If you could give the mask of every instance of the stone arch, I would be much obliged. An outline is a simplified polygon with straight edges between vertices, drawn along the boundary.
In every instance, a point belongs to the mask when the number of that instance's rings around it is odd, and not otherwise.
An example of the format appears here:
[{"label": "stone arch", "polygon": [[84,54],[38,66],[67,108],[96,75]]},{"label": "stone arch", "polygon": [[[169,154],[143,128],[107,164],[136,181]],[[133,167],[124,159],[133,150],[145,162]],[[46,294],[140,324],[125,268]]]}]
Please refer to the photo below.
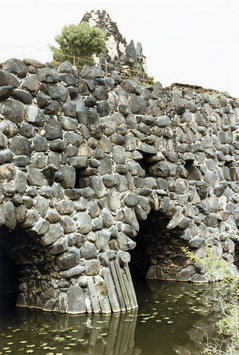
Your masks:
[{"label": "stone arch", "polygon": [[[226,94],[218,93],[218,98],[211,98],[206,94],[197,94],[187,89],[162,89],[160,82],[143,89],[131,80],[121,80],[119,73],[113,73],[111,80],[105,77],[101,66],[85,67],[80,73],[66,61],[56,71],[51,64],[44,64],[32,59],[11,59],[3,64],[0,74],[0,224],[12,232],[4,238],[5,232],[1,233],[1,243],[16,262],[22,265],[22,275],[17,306],[70,313],[99,312],[104,313],[136,308],[137,302],[128,265],[130,258],[129,251],[135,248],[141,221],[147,220],[156,235],[154,243],[157,252],[152,254],[147,277],[206,282],[207,278],[178,253],[181,244],[187,244],[201,257],[205,257],[204,240],[208,241],[215,253],[232,264],[234,259],[238,217],[238,156],[237,125],[239,117],[238,102]],[[144,235],[146,246],[150,248],[149,240]],[[169,249],[160,254],[164,247]]]}]

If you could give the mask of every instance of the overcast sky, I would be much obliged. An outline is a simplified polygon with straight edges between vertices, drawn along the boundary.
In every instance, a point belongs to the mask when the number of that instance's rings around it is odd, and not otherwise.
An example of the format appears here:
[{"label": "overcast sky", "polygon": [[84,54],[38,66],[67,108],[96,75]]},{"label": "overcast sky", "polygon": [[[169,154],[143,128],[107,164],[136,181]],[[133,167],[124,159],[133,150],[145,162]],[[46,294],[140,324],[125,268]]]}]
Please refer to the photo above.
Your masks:
[{"label": "overcast sky", "polygon": [[54,44],[54,38],[61,30],[64,25],[75,24],[79,23],[85,12],[98,9],[107,11],[113,21],[117,22],[119,30],[128,42],[133,39],[135,43],[141,42],[143,46],[143,52],[147,59],[148,72],[165,86],[176,81],[204,86],[230,92],[234,96],[239,97],[239,41],[238,37],[239,31],[239,0],[127,0],[6,0],[1,0],[0,43],[0,61],[13,57],[34,57],[43,61],[49,60],[49,55],[45,52],[26,48],[4,49],[3,47],[21,46],[38,48],[44,50],[48,50],[48,44]]}]

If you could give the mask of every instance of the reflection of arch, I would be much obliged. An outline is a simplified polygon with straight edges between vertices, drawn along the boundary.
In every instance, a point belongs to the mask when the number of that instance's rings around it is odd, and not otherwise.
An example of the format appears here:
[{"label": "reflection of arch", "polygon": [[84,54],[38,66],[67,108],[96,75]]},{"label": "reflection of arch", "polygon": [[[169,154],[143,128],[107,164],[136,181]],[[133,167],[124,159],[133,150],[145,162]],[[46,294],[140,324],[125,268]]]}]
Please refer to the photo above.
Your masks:
[{"label": "reflection of arch", "polygon": [[[189,245],[201,257],[205,257],[204,241],[207,240],[217,254],[232,263],[238,219],[237,207],[238,175],[237,161],[233,162],[238,144],[232,133],[237,122],[238,102],[223,95],[218,99],[211,99],[205,94],[195,95],[188,90],[178,91],[162,90],[160,83],[142,90],[137,84],[130,80],[122,82],[116,72],[105,80],[101,66],[83,68],[79,78],[75,68],[69,63],[62,64],[57,71],[50,66],[26,58],[23,62],[13,58],[5,63],[0,74],[0,225],[5,226],[12,232],[4,237],[5,231],[1,236],[1,243],[17,263],[22,265],[21,292],[17,304],[23,307],[33,307],[46,310],[72,313],[117,311],[138,307],[127,266],[131,255],[127,252],[134,248],[141,221],[146,221],[147,248],[151,248],[148,242],[151,232],[161,235],[168,250],[173,242],[179,247],[181,241]],[[151,256],[148,277],[206,282],[207,278],[178,254],[172,261],[169,253],[163,253],[163,265],[159,251],[162,245],[160,238],[155,238],[154,252]],[[87,89],[87,93],[82,90],[82,82]]]},{"label": "reflection of arch", "polygon": [[[1,337],[1,348],[8,347],[17,353],[19,346],[19,341],[23,339],[35,345],[35,349],[40,348],[47,345],[48,349],[55,349],[56,353],[60,353],[64,349],[69,350],[73,354],[114,354],[118,355],[128,353],[140,354],[142,352],[135,347],[134,336],[135,338],[135,330],[137,319],[137,311],[127,312],[123,312],[119,314],[96,314],[90,315],[84,314],[80,315],[56,314],[41,312],[41,313],[31,310],[18,309],[18,313],[21,320],[19,332],[14,334],[14,344],[9,346],[9,338],[5,337]],[[11,334],[13,329],[8,328],[6,336]],[[21,348],[24,348],[27,344],[21,343]],[[25,336],[27,331],[28,337]]]},{"label": "reflection of arch", "polygon": [[[145,344],[154,344],[160,354],[166,351],[178,353],[194,353],[203,354],[204,349],[214,344],[214,348],[219,350],[221,345],[226,343],[226,337],[218,334],[216,325],[221,316],[222,309],[227,302],[225,296],[226,292],[225,288],[222,295],[222,285],[205,283],[203,284],[194,284],[186,282],[163,282],[152,280],[147,280],[147,285],[151,291],[147,296],[148,302],[144,306],[152,304],[158,312],[161,322],[157,323],[157,337],[152,330],[146,341],[137,342],[137,328],[136,331],[136,342],[144,354],[146,348]],[[145,312],[150,313],[151,307],[149,305]],[[162,313],[166,314],[165,318],[162,317]],[[173,330],[169,329],[173,326]]]}]

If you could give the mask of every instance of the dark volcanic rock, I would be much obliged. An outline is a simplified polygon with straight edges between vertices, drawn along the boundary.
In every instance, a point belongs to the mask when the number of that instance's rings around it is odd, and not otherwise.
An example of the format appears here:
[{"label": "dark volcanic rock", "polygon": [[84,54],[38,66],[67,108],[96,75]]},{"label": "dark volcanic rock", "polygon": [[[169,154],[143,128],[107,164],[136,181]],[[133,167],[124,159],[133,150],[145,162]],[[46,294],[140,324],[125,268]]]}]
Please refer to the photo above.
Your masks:
[{"label": "dark volcanic rock", "polygon": [[36,106],[33,105],[28,107],[27,120],[30,123],[38,127],[43,127],[45,123],[45,116],[43,112]]},{"label": "dark volcanic rock", "polygon": [[72,248],[68,248],[68,250],[62,254],[58,256],[57,256],[56,260],[57,266],[58,266],[60,270],[67,270],[77,265],[80,259],[80,255],[77,248],[73,247]]},{"label": "dark volcanic rock", "polygon": [[26,76],[27,72],[27,68],[25,64],[20,60],[15,58],[14,58],[7,60],[4,64],[2,69],[9,72],[14,74],[21,78],[23,78]]},{"label": "dark volcanic rock", "polygon": [[11,86],[3,86],[1,87],[0,88],[0,101],[1,101],[5,100],[11,96],[14,90],[15,89]]},{"label": "dark volcanic rock", "polygon": [[0,86],[11,86],[15,88],[19,87],[20,83],[17,77],[14,75],[6,71],[0,70]]},{"label": "dark volcanic rock", "polygon": [[[61,63],[58,73],[50,62],[45,64],[30,59],[8,61],[1,67],[16,73],[21,80],[8,71],[0,70],[0,206],[1,244],[21,268],[21,302],[24,306],[71,313],[90,312],[97,313],[100,307],[111,307],[104,292],[106,285],[110,296],[107,274],[116,261],[122,269],[125,263],[130,261],[129,251],[139,244],[135,254],[139,268],[149,267],[148,278],[207,282],[201,267],[192,265],[182,253],[181,246],[190,246],[200,258],[206,257],[205,240],[209,243],[215,255],[228,261],[230,266],[237,258],[237,231],[239,224],[239,142],[237,125],[239,120],[239,102],[225,93],[217,93],[217,99],[210,99],[211,94],[193,92],[193,88],[181,86],[163,89],[161,84],[148,85],[143,89],[131,79],[123,80],[122,67],[125,75],[135,64],[145,65],[141,44],[137,45],[136,57],[133,42],[125,49],[127,44],[124,40],[116,49],[109,36],[108,46],[100,65],[85,66],[80,73],[70,62]],[[109,24],[107,16],[93,12],[96,23]],[[236,274],[236,268],[231,267],[232,272]]]},{"label": "dark volcanic rock", "polygon": [[25,106],[20,101],[14,100],[8,100],[1,104],[0,109],[0,111],[5,118],[10,120],[15,123],[20,123],[23,121],[25,114]]},{"label": "dark volcanic rock", "polygon": [[15,137],[11,140],[10,144],[10,148],[12,152],[16,155],[25,155],[29,157],[31,156],[32,148],[30,143],[28,139],[23,137]]},{"label": "dark volcanic rock", "polygon": [[20,101],[25,104],[30,104],[32,102],[33,98],[33,96],[31,94],[24,90],[19,89],[15,89],[12,94],[11,96],[15,99]]},{"label": "dark volcanic rock", "polygon": [[43,69],[38,69],[37,73],[39,81],[49,83],[56,83],[60,80],[60,76],[58,72],[54,69],[48,68],[41,68]]},{"label": "dark volcanic rock", "polygon": [[170,170],[167,163],[162,161],[157,163],[151,167],[150,168],[149,170],[151,175],[158,177],[166,177],[170,174]]},{"label": "dark volcanic rock", "polygon": [[137,114],[145,114],[147,110],[146,103],[144,99],[135,95],[136,94],[132,94],[129,99],[128,103],[130,106],[132,113]]},{"label": "dark volcanic rock", "polygon": [[58,138],[62,138],[63,136],[62,131],[62,127],[60,122],[53,117],[52,118],[51,116],[45,125],[45,138],[49,140],[53,140]]}]

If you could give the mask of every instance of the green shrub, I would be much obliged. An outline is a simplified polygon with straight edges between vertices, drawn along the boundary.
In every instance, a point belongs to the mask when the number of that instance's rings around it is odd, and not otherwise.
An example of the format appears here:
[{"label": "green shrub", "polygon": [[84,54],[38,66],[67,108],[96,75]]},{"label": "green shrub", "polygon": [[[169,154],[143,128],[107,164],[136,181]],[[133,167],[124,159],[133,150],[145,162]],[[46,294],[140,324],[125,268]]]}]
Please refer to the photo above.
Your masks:
[{"label": "green shrub", "polygon": [[[73,64],[73,60],[71,57],[63,56],[66,55],[82,58],[86,60],[92,60],[93,54],[99,55],[105,51],[105,32],[101,29],[97,27],[91,27],[88,22],[82,22],[78,25],[71,24],[68,26],[64,26],[60,34],[59,34],[53,39],[58,43],[59,47],[55,47],[54,45],[48,45],[51,51],[63,55],[54,54],[53,59],[58,62],[63,62],[67,60]],[[78,61],[74,64],[83,66],[86,62]]]},{"label": "green shrub", "polygon": [[149,76],[148,79],[149,85],[153,85],[152,86],[155,84],[155,80],[153,76]]},{"label": "green shrub", "polygon": [[[228,336],[229,338],[219,342],[217,341],[211,344],[207,344],[207,346],[203,353],[210,355],[215,354],[223,354],[234,355],[239,354],[239,306],[238,302],[239,294],[239,276],[232,273],[232,265],[213,254],[211,249],[208,244],[205,245],[207,256],[205,259],[198,258],[195,254],[186,247],[183,247],[182,250],[195,264],[203,266],[203,271],[208,278],[213,281],[219,278],[222,280],[222,284],[227,287],[221,287],[221,299],[217,299],[220,306],[220,310],[222,314],[222,319],[217,322],[218,332],[219,334]],[[225,351],[221,349],[224,347]],[[223,302],[220,300],[223,299]]]}]

